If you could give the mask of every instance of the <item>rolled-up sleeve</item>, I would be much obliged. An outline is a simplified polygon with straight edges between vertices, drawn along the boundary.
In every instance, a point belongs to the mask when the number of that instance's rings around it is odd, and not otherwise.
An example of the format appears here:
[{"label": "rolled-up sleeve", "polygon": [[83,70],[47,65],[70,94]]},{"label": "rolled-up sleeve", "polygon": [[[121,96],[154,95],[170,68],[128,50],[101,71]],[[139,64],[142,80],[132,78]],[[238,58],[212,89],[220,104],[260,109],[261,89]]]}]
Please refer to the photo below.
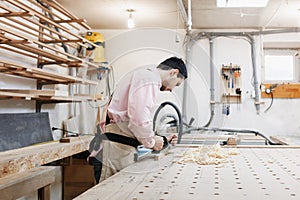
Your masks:
[{"label": "rolled-up sleeve", "polygon": [[155,84],[147,84],[137,88],[131,92],[128,103],[128,109],[129,123],[128,127],[139,141],[147,148],[151,148],[155,145],[153,127],[153,116],[152,109],[154,105],[157,94],[159,90],[158,89],[159,85]]}]

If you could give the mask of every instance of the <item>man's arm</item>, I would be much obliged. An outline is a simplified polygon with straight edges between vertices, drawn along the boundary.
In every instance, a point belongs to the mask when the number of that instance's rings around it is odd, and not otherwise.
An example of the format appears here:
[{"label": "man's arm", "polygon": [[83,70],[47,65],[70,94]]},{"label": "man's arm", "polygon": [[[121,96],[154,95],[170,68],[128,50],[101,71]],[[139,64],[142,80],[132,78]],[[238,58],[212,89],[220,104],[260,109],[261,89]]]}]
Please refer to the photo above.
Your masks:
[{"label": "man's arm", "polygon": [[163,144],[163,139],[160,137],[155,137],[152,129],[153,125],[153,118],[152,109],[155,103],[155,100],[159,89],[157,84],[153,84],[145,84],[133,90],[129,97],[128,104],[129,128],[135,136],[146,148],[150,148],[161,149]]}]

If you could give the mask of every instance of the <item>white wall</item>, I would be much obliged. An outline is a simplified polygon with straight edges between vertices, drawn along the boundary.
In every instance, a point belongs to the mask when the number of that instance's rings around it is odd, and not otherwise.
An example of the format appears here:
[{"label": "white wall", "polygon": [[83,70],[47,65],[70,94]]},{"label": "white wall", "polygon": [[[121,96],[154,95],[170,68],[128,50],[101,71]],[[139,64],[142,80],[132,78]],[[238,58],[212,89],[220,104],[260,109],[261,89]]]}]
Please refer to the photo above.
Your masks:
[{"label": "white wall", "polygon": [[[220,80],[220,68],[222,64],[227,64],[231,63],[241,65],[242,71],[241,79],[242,81],[242,104],[231,104],[230,111],[230,115],[226,116],[222,114],[222,103],[216,104],[215,116],[211,126],[221,128],[248,129],[258,131],[268,136],[275,135],[299,135],[300,125],[298,108],[300,105],[299,99],[274,99],[273,105],[269,111],[264,114],[264,110],[270,105],[270,99],[259,99],[262,102],[259,116],[256,112],[253,97],[250,96],[254,91],[252,81],[251,45],[243,38],[218,37],[213,40],[214,45],[215,85],[216,89],[215,93],[217,102],[220,102],[220,98],[223,91],[223,86]],[[152,29],[116,30],[98,30],[105,35],[106,45],[106,57],[114,69],[116,82],[126,73],[137,67],[148,65],[154,65],[170,55],[174,55],[185,58],[184,41],[185,33],[182,29],[179,35],[181,40],[180,44],[175,42],[175,37],[176,33],[172,30],[150,28]],[[193,125],[201,126],[207,123],[210,116],[210,84],[209,63],[210,59],[209,54],[209,43],[207,39],[196,41],[191,50],[191,59],[189,65],[189,72],[187,96],[187,121],[193,116],[196,120]],[[258,79],[259,85],[261,82],[261,66],[260,37],[255,37],[256,45],[256,59]],[[182,97],[182,87],[179,87],[173,94],[161,97],[161,101],[166,98],[177,103],[181,109]],[[286,40],[288,41],[300,39],[300,36],[282,35],[282,41]],[[268,36],[268,41],[272,40],[272,36]],[[273,38],[277,39],[278,35]]]},{"label": "white wall", "polygon": [[[254,90],[252,84],[252,68],[250,50],[250,44],[242,38],[230,38],[220,37],[213,40],[214,45],[215,85],[216,89],[215,93],[217,102],[220,102],[220,97],[223,90],[220,80],[220,68],[222,64],[240,64],[242,68],[242,104],[231,104],[230,116],[226,116],[222,114],[222,104],[216,104],[215,116],[211,126],[219,127],[257,130],[267,135],[298,135],[300,128],[300,114],[299,110],[300,102],[298,99],[274,99],[273,105],[267,113],[263,113],[270,103],[270,99],[261,99],[261,111],[257,116],[254,104],[254,99],[250,96]],[[98,30],[105,35],[106,45],[105,52],[107,60],[114,70],[116,84],[123,75],[135,68],[150,65],[156,65],[167,57],[174,55],[185,59],[185,31],[181,30],[177,33],[173,30],[158,28],[142,28],[144,29],[124,30]],[[187,121],[192,117],[196,119],[193,125],[202,126],[208,122],[210,115],[210,81],[209,65],[210,61],[209,52],[209,43],[207,39],[196,41],[191,50],[191,59],[189,63],[189,77],[187,81]],[[34,102],[22,100],[1,100],[0,112],[34,112],[35,107]],[[43,105],[43,111],[48,111],[50,115],[51,126],[61,126],[62,121],[66,119],[68,113],[66,104]],[[26,79],[12,78],[4,75],[0,75],[0,84],[1,88],[18,88],[25,85],[31,88],[35,88],[35,81]],[[181,109],[183,87],[181,86],[172,93],[167,93],[161,94],[157,106],[163,101],[168,100],[176,103]],[[258,80],[260,85],[261,80],[260,37],[256,37]],[[281,38],[281,42],[288,41],[288,42],[300,40],[300,35],[282,34]],[[268,42],[278,41],[278,35],[269,35],[265,37]],[[176,34],[178,34],[180,42],[175,42]]]},{"label": "white wall", "polygon": [[[300,131],[300,121],[298,120],[300,116],[299,109],[300,103],[299,99],[274,99],[273,105],[268,112],[264,112],[269,105],[271,100],[269,99],[259,99],[262,103],[260,112],[257,116],[254,105],[254,100],[250,97],[253,90],[252,81],[252,71],[250,52],[250,47],[249,43],[241,39],[217,38],[215,45],[215,63],[217,68],[220,68],[221,64],[230,62],[234,63],[241,64],[242,68],[242,103],[240,106],[236,105],[231,105],[231,115],[224,117],[224,127],[258,130],[268,136],[273,135],[299,135]],[[260,38],[256,36],[256,43],[257,57],[256,59],[258,75],[258,82],[261,83],[261,65]],[[282,42],[289,39],[289,36],[282,35]],[[279,36],[274,35],[275,39]],[[270,41],[272,37],[269,34]]]},{"label": "white wall", "polygon": [[[117,84],[121,77],[132,70],[139,67],[152,66],[156,66],[165,59],[171,56],[176,56],[184,59],[185,55],[183,46],[184,38],[184,34],[178,33],[181,42],[176,43],[176,32],[173,30],[158,28],[157,29],[151,28],[142,28],[144,29],[124,30],[119,31],[113,30],[99,30],[105,37],[106,48],[105,49],[106,58],[113,69],[115,76],[115,83]],[[175,89],[174,93],[166,92],[162,92],[159,97],[157,104],[157,108],[162,101],[166,101],[167,99],[175,103],[179,107],[181,107],[182,95],[179,95],[182,93],[183,87],[181,86]],[[166,107],[167,109],[176,114],[174,109]]]}]

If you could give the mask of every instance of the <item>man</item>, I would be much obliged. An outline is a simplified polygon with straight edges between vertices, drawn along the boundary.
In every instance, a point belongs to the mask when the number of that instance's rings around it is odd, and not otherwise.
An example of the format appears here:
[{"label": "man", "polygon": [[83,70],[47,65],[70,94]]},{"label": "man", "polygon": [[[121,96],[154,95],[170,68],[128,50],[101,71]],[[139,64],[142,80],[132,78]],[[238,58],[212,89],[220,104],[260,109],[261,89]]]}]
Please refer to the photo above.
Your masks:
[{"label": "man", "polygon": [[[109,118],[108,123],[105,127],[105,132],[113,133],[116,134],[137,140],[141,144],[145,147],[155,150],[161,150],[165,144],[169,142],[174,145],[177,141],[177,134],[172,134],[166,137],[155,135],[152,129],[153,125],[153,110],[157,96],[160,91],[172,91],[173,88],[180,85],[187,77],[187,70],[183,61],[176,57],[171,57],[162,62],[156,67],[152,67],[134,70],[123,77],[118,84],[118,86],[115,90],[108,108],[107,113]],[[101,180],[105,179],[117,172],[126,167],[134,162],[134,153],[136,153],[136,148],[129,145],[107,140],[103,140],[102,165]]]}]

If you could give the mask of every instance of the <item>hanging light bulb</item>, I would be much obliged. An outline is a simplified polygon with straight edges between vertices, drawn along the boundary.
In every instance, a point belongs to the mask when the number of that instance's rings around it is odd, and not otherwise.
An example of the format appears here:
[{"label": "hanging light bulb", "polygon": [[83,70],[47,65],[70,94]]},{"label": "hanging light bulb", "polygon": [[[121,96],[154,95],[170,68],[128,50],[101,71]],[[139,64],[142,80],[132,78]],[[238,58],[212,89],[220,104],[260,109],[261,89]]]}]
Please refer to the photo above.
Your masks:
[{"label": "hanging light bulb", "polygon": [[128,23],[128,28],[134,28],[135,26],[135,25],[134,21],[132,17],[132,13],[129,14]]},{"label": "hanging light bulb", "polygon": [[135,23],[133,19],[132,14],[134,11],[133,9],[127,9],[127,12],[129,12],[129,17],[127,22],[128,28],[134,28],[135,27]]}]

